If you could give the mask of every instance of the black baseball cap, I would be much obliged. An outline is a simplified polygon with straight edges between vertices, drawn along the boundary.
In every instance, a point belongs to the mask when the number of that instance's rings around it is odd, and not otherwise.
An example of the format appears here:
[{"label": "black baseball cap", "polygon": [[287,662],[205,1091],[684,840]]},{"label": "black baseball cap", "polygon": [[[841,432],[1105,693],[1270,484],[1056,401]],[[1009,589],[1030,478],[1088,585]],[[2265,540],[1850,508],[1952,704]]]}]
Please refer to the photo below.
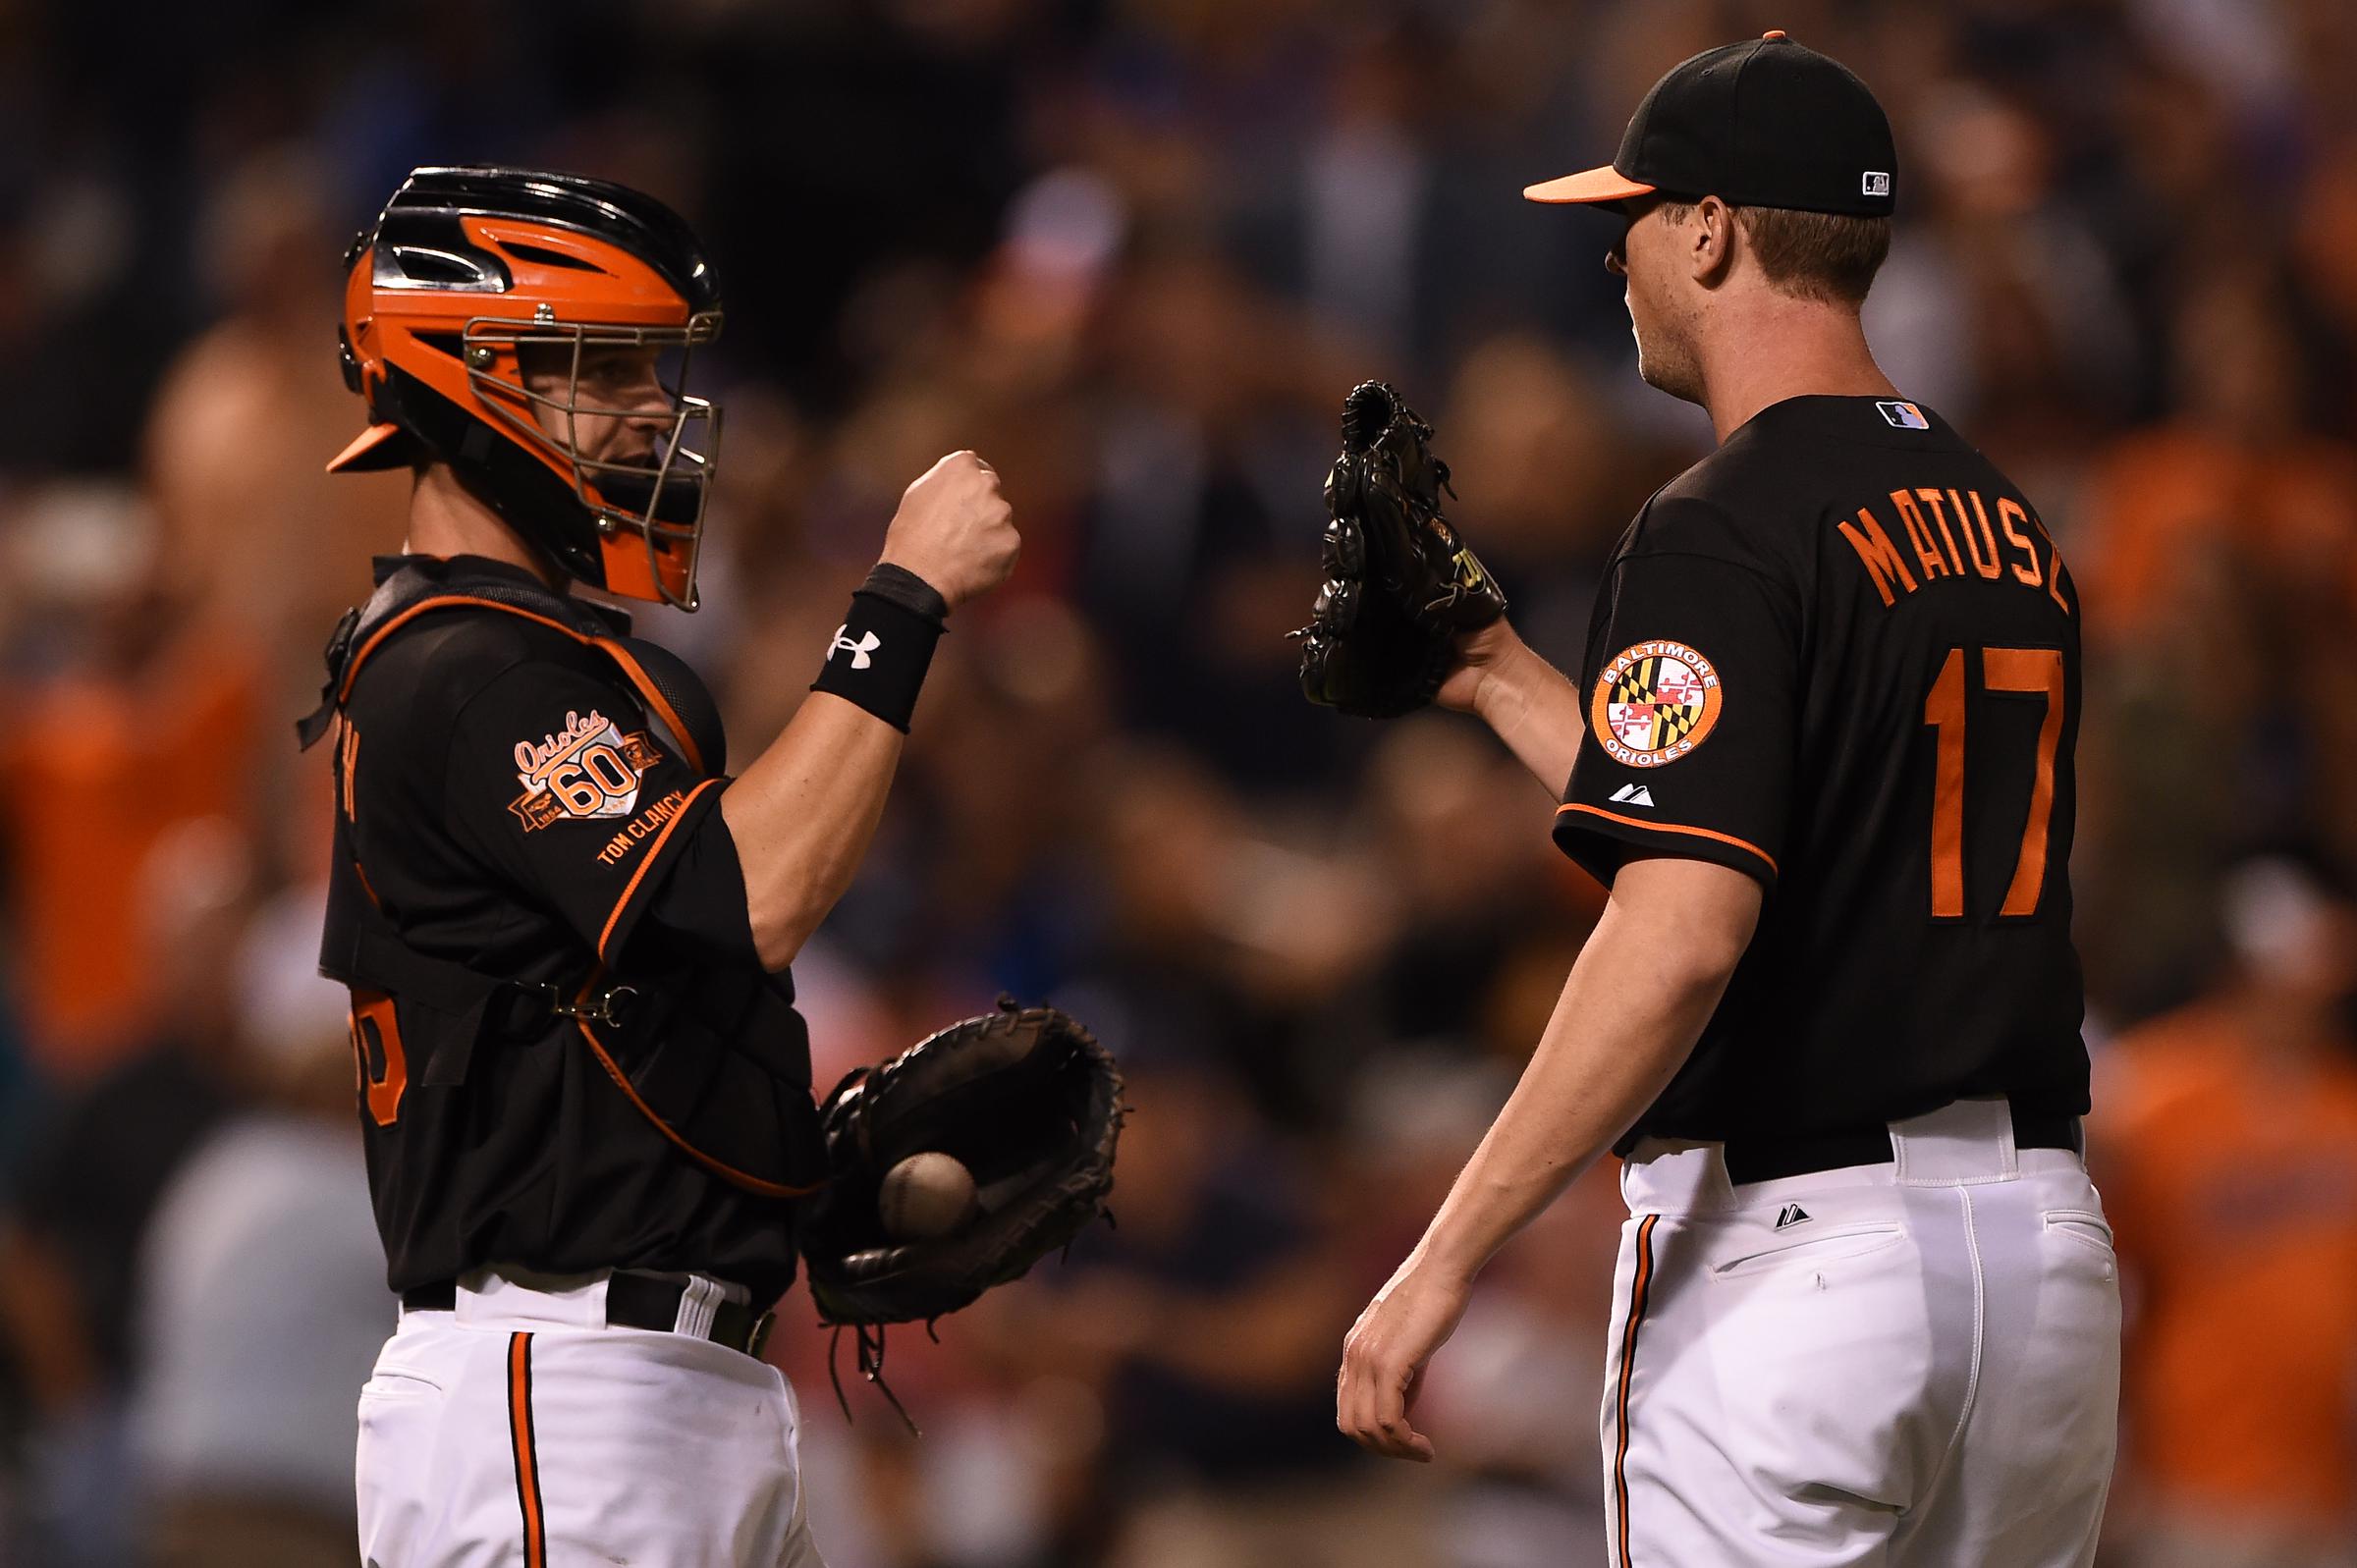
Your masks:
[{"label": "black baseball cap", "polygon": [[1526,187],[1525,198],[1549,203],[1611,203],[1653,192],[1687,200],[1714,193],[1730,204],[1883,217],[1893,211],[1895,150],[1887,115],[1863,81],[1836,61],[1798,44],[1778,28],[1762,37],[1706,51],[1680,63],[1656,82],[1636,109],[1612,164]]}]

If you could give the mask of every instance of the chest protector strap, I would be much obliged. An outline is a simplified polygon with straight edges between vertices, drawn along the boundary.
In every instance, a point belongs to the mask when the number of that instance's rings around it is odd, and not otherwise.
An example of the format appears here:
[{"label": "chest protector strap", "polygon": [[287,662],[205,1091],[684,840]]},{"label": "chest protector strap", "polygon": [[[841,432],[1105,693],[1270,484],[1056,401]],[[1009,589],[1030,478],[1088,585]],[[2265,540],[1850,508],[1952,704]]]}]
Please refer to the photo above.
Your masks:
[{"label": "chest protector strap", "polygon": [[726,770],[726,736],[717,707],[676,655],[658,644],[627,634],[627,620],[591,605],[512,580],[439,570],[449,564],[422,559],[388,577],[365,607],[347,612],[325,650],[328,673],[319,706],[296,724],[301,747],[306,750],[326,733],[349,697],[363,663],[390,638],[416,619],[440,610],[466,609],[504,612],[540,624],[603,653],[642,698],[650,715],[678,744],[688,765],[708,778]]}]

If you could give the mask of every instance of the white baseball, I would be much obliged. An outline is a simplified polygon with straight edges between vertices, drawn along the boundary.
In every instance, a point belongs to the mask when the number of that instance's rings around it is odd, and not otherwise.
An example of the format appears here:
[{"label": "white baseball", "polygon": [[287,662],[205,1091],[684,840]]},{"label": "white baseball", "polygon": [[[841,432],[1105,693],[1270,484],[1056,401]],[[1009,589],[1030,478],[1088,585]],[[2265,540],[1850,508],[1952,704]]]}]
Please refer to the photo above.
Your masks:
[{"label": "white baseball", "polygon": [[969,1217],[975,1205],[976,1185],[970,1170],[954,1157],[940,1152],[923,1152],[902,1160],[887,1172],[881,1184],[878,1203],[880,1217],[887,1233],[901,1242],[934,1239],[954,1231]]}]

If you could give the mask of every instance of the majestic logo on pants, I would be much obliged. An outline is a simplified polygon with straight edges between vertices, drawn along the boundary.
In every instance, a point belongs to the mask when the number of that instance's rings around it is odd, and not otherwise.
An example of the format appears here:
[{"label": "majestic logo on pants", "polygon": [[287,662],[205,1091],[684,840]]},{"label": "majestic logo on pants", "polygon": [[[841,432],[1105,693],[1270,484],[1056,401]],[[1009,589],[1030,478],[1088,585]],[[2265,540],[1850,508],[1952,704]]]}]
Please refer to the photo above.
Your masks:
[{"label": "majestic logo on pants", "polygon": [[1664,765],[1685,755],[1706,738],[1721,712],[1723,692],[1719,676],[1709,659],[1690,646],[1676,641],[1647,641],[1632,646],[1605,664],[1596,684],[1591,713],[1594,734],[1610,757],[1627,767],[1646,768]]}]

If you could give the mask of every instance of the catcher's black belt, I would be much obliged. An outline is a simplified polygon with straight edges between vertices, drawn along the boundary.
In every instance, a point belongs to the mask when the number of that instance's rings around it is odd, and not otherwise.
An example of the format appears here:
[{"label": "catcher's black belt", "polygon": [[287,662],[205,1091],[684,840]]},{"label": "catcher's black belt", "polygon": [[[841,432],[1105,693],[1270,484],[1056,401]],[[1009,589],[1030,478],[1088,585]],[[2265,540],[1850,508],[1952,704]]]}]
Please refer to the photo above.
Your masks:
[{"label": "catcher's black belt", "polygon": [[[675,1332],[680,1304],[687,1286],[683,1281],[618,1271],[607,1280],[606,1313],[608,1325]],[[704,1337],[718,1345],[758,1357],[774,1316],[740,1303],[724,1302],[717,1307]],[[447,1311],[455,1309],[456,1281],[441,1280],[404,1290],[400,1302],[406,1311]]]},{"label": "catcher's black belt", "polygon": [[[1894,1157],[1887,1128],[1879,1127],[1794,1138],[1757,1136],[1727,1140],[1724,1146],[1724,1159],[1730,1184],[1744,1184],[1850,1166],[1892,1162]],[[2061,1149],[2083,1152],[2079,1118],[2073,1115],[2042,1114],[2013,1108],[2011,1113],[2016,1149]]]}]

